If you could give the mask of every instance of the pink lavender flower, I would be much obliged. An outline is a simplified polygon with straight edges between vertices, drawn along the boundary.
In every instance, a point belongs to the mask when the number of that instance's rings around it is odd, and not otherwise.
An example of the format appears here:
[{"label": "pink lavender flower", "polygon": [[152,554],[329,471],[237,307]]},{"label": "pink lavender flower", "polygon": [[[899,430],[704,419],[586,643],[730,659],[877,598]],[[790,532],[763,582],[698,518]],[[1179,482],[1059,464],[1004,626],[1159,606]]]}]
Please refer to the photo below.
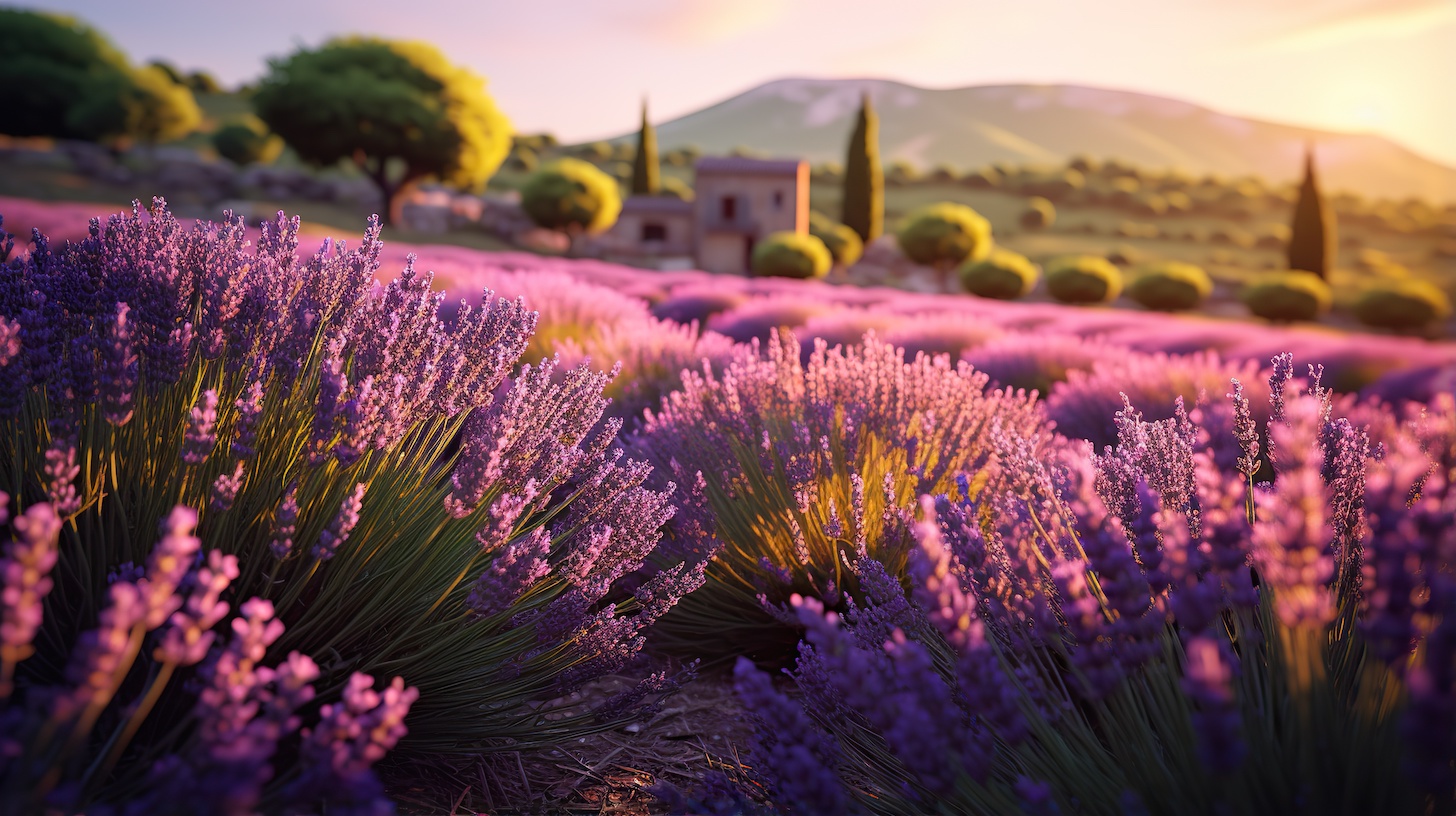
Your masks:
[{"label": "pink lavender flower", "polygon": [[313,557],[323,561],[331,559],[337,552],[339,546],[346,541],[359,520],[362,501],[367,489],[367,483],[357,483],[352,492],[342,501],[338,512],[325,530],[320,534],[320,538],[312,550]]},{"label": "pink lavender flower", "polygon": [[154,654],[156,660],[182,666],[196,665],[206,656],[215,638],[213,627],[225,617],[230,608],[228,603],[220,600],[220,596],[240,574],[236,556],[223,554],[220,550],[210,550],[207,555],[207,561],[192,574],[189,592],[180,609],[173,613]]},{"label": "pink lavender flower", "polygon": [[161,524],[162,535],[148,559],[145,576],[136,582],[145,611],[141,621],[147,630],[158,628],[182,605],[183,599],[175,594],[192,564],[200,545],[199,539],[192,535],[198,520],[196,512],[178,504]]},{"label": "pink lavender flower", "polygon": [[203,463],[211,453],[216,441],[215,433],[216,429],[218,397],[216,389],[207,389],[201,396],[190,412],[188,426],[185,432],[181,458],[186,464],[197,465]]},{"label": "pink lavender flower", "polygon": [[[57,546],[62,520],[48,503],[36,503],[12,520],[12,528],[19,536],[6,545],[0,564],[0,602],[0,659],[9,664],[17,662],[32,653],[31,644],[42,621],[42,602],[53,586],[50,575],[58,556]],[[0,687],[0,699],[8,695],[9,689]],[[0,492],[7,506],[9,497]]]},{"label": "pink lavender flower", "polygon": [[289,484],[275,513],[270,549],[275,558],[283,559],[290,553],[293,547],[299,510],[297,499],[298,486],[296,481]]},{"label": "pink lavender flower", "polygon": [[74,481],[81,471],[76,461],[77,451],[73,440],[55,437],[45,453],[45,471],[47,496],[54,510],[62,516],[74,515],[81,507],[81,498],[77,491]]},{"label": "pink lavender flower", "polygon": [[0,316],[0,367],[8,367],[19,356],[21,349],[21,324],[17,321],[8,319]]},{"label": "pink lavender flower", "polygon": [[218,512],[224,512],[230,509],[235,501],[243,485],[245,474],[245,465],[244,461],[238,461],[231,474],[225,473],[221,474],[216,478],[212,487],[210,506]]},{"label": "pink lavender flower", "polygon": [[89,706],[104,707],[114,694],[120,673],[127,667],[134,639],[140,636],[136,630],[144,624],[149,610],[137,585],[129,582],[119,582],[108,586],[108,604],[101,610],[97,627],[82,633],[72,653],[65,675],[72,687],[55,697],[51,707],[54,720],[65,722],[73,719]]},{"label": "pink lavender flower", "polygon": [[403,678],[396,677],[381,693],[374,690],[374,677],[354,672],[344,690],[341,702],[322,706],[318,726],[304,731],[304,741],[300,750],[310,768],[306,773],[333,780],[339,786],[364,783],[373,764],[383,757],[408,732],[403,721],[419,695],[417,688],[405,688]]}]

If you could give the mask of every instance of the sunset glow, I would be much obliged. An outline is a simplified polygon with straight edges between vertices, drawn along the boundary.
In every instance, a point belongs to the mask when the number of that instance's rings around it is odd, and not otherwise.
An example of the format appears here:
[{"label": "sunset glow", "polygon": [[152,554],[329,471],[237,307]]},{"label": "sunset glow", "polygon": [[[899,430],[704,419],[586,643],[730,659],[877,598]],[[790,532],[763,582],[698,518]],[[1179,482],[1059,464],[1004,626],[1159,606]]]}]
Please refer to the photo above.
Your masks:
[{"label": "sunset glow", "polygon": [[1028,0],[1016,4],[957,0],[900,0],[894,3],[836,0],[630,0],[615,3],[418,0],[409,4],[261,0],[246,7],[178,0],[138,0],[124,4],[82,0],[40,0],[38,8],[75,13],[111,34],[136,60],[164,56],[188,68],[206,68],[232,84],[261,75],[267,59],[339,34],[360,33],[428,40],[489,79],[492,93],[522,131],[551,131],[569,142],[630,131],[641,95],[649,95],[655,120],[673,118],[767,80],[788,76],[874,76],[935,88],[1022,82],[1069,83],[1140,91],[1183,99],[1229,113],[1320,128],[1378,132],[1445,164],[1456,164],[1456,101],[1450,87],[1456,64],[1456,0],[1297,0],[1293,2],[1112,0],[1096,4],[1054,0]]}]

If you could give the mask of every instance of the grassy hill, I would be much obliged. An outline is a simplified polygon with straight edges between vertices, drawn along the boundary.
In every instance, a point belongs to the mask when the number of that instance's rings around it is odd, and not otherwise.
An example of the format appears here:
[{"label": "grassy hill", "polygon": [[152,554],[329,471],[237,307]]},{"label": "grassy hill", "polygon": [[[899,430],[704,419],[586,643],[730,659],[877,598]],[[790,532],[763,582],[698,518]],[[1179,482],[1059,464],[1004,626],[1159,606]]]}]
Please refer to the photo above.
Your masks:
[{"label": "grassy hill", "polygon": [[[1078,154],[1125,161],[1150,169],[1233,176],[1256,175],[1277,183],[1296,179],[1306,143],[1315,143],[1326,190],[1347,190],[1369,197],[1402,198],[1417,196],[1440,202],[1456,201],[1456,170],[1430,161],[1384,137],[1323,131],[1232,116],[1178,100],[1134,93],[1067,85],[1005,85],[932,90],[880,79],[784,79],[770,82],[696,112],[658,125],[657,138],[663,151],[694,144],[707,154],[724,153],[736,147],[805,158],[813,162],[841,161],[862,92],[869,93],[880,116],[881,153],[886,163],[903,160],[925,169],[940,165],[969,169],[997,162],[1058,165]],[[614,141],[632,141],[636,134],[625,134]]]}]

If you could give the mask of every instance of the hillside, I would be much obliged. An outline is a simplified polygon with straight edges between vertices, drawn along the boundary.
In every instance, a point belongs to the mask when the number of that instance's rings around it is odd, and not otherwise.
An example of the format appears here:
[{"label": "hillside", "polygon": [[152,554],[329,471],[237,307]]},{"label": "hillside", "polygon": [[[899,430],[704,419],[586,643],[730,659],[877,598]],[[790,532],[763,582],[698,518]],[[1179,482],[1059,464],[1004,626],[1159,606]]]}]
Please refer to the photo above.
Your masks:
[{"label": "hillside", "polygon": [[[1198,174],[1258,175],[1275,182],[1295,180],[1305,143],[1315,142],[1327,190],[1347,190],[1371,197],[1421,197],[1440,202],[1456,201],[1456,170],[1430,161],[1386,138],[1368,134],[1336,133],[1231,116],[1178,100],[1135,93],[1067,85],[1004,85],[932,90],[884,80],[784,79],[770,82],[696,112],[658,125],[657,138],[662,150],[694,144],[708,153],[723,153],[740,146],[781,155],[801,156],[813,162],[840,161],[861,93],[868,90],[881,117],[881,150],[886,163],[902,159],[925,169],[942,164],[966,169],[996,162],[1060,164],[1073,155],[1123,159],[1149,169],[1177,169]],[[614,141],[635,139],[635,134],[625,134]]]}]

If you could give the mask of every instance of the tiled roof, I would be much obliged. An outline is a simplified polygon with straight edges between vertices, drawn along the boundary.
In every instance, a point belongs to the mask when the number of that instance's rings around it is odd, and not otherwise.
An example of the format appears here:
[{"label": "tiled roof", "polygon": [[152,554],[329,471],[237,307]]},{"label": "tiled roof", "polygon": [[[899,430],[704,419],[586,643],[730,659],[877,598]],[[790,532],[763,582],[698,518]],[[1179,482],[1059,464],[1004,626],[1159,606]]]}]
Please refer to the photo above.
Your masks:
[{"label": "tiled roof", "polygon": [[801,165],[806,164],[802,160],[790,159],[761,159],[729,156],[731,157],[707,157],[699,159],[694,167],[698,174],[707,173],[756,174],[775,175],[796,175]]}]

